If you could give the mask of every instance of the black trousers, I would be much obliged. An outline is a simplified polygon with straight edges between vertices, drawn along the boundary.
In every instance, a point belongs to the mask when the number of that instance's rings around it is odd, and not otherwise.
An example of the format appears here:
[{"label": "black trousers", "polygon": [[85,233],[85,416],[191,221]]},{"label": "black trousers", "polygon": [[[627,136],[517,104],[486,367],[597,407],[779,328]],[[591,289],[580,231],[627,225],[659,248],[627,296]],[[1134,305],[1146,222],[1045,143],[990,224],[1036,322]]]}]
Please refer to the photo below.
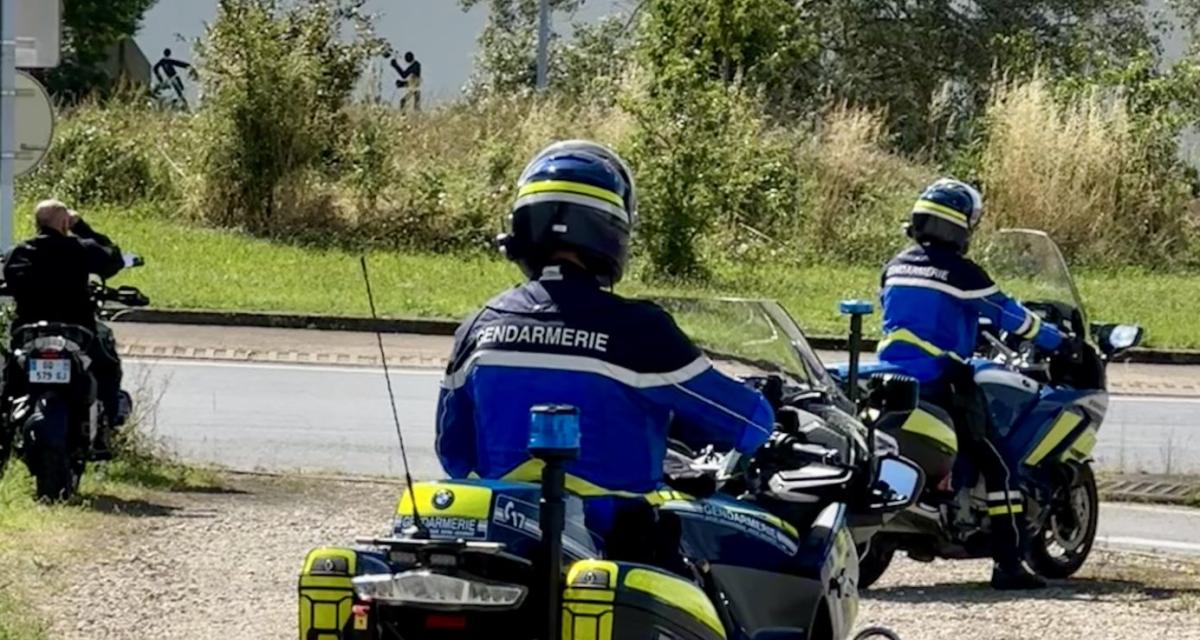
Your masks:
[{"label": "black trousers", "polygon": [[110,327],[99,321],[95,328],[95,337],[88,349],[88,355],[92,359],[91,372],[97,383],[97,397],[101,402],[109,419],[109,424],[113,424],[117,416],[120,403],[119,397],[123,376],[123,372],[114,335]]},{"label": "black trousers", "polygon": [[983,476],[987,493],[988,514],[991,526],[993,559],[1002,566],[1012,567],[1020,563],[1023,557],[1022,535],[1025,528],[1024,503],[1015,469],[1010,469],[993,438],[986,396],[974,381],[974,371],[970,366],[960,365],[942,383],[922,387],[922,398],[947,410],[954,422],[960,453],[974,462]]}]

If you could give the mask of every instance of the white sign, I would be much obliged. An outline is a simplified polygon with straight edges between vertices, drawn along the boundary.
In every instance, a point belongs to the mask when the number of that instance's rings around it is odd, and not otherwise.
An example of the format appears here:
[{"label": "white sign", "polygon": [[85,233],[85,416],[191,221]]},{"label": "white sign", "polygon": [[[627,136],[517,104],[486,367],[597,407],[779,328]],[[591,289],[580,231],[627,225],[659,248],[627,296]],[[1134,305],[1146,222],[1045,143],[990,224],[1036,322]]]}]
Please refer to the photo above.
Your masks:
[{"label": "white sign", "polygon": [[15,140],[13,150],[14,154],[13,165],[14,177],[22,176],[35,168],[44,159],[50,148],[53,136],[55,118],[53,107],[46,89],[25,71],[17,71],[15,78],[16,95],[14,101]]},{"label": "white sign", "polygon": [[20,68],[52,68],[59,64],[60,57],[62,25],[61,20],[61,0],[16,0],[16,16],[13,34],[16,40],[16,66]]}]

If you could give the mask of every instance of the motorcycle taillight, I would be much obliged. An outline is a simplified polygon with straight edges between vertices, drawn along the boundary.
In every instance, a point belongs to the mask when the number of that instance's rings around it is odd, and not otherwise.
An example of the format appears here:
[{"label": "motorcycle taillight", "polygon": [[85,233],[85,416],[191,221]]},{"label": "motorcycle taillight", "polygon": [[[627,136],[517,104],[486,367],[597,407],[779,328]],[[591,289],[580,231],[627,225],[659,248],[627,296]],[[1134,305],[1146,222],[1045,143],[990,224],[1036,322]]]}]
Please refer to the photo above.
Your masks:
[{"label": "motorcycle taillight", "polygon": [[67,352],[59,350],[37,350],[32,353],[31,356],[36,359],[64,359],[68,358]]}]

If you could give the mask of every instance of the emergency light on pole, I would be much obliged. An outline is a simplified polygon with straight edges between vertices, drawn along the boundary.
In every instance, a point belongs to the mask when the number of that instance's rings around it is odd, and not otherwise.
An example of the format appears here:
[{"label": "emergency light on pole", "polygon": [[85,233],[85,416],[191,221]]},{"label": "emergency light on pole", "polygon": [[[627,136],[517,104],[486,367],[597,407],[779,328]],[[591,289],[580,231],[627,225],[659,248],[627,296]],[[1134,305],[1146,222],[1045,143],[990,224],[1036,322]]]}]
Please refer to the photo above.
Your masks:
[{"label": "emergency light on pole", "polygon": [[544,91],[548,85],[548,52],[551,24],[550,0],[540,0],[539,9],[539,23],[536,59],[537,69],[536,86],[539,91]]},{"label": "emergency light on pole", "polygon": [[565,527],[566,464],[578,458],[581,438],[578,408],[566,405],[539,405],[531,408],[531,419],[528,446],[530,456],[543,462],[540,508],[540,530],[542,534],[534,567],[541,575],[542,585],[535,592],[546,613],[544,638],[560,638],[562,611],[562,537]]}]

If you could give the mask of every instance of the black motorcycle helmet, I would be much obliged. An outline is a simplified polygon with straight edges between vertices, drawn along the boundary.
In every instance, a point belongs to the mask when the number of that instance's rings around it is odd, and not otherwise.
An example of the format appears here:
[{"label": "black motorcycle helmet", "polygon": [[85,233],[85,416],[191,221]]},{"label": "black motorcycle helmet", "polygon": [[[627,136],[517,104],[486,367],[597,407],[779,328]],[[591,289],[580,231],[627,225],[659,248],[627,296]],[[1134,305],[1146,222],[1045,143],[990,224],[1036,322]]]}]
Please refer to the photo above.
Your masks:
[{"label": "black motorcycle helmet", "polygon": [[574,140],[557,143],[543,150],[527,165],[518,182],[518,194],[510,219],[509,231],[498,238],[499,248],[506,257],[519,265],[528,278],[536,278],[556,251],[572,250],[603,286],[612,286],[622,278],[627,261],[631,236],[637,220],[636,192],[632,174],[625,162],[613,150],[593,142]]},{"label": "black motorcycle helmet", "polygon": [[962,255],[967,252],[972,234],[982,218],[983,212],[982,196],[978,190],[963,182],[949,178],[939,180],[928,187],[917,201],[911,213],[911,221],[907,229],[908,235],[918,242],[925,243],[931,242],[954,246]]}]

